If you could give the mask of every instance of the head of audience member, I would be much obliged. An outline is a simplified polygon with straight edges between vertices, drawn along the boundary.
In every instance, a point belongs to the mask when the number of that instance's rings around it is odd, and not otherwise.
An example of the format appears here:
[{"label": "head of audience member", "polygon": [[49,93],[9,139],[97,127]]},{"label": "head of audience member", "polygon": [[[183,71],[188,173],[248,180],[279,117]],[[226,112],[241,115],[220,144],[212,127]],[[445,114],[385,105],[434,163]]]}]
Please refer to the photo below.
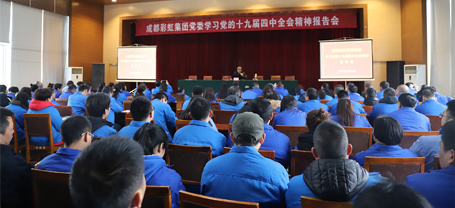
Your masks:
[{"label": "head of audience member", "polygon": [[347,126],[353,126],[355,122],[355,113],[354,108],[352,102],[348,99],[340,99],[337,105],[337,110],[336,115],[339,115],[339,122]]},{"label": "head of audience member", "polygon": [[307,127],[308,132],[313,133],[319,124],[326,120],[330,120],[330,113],[322,108],[314,110],[313,110],[307,113],[306,121]]},{"label": "head of audience member", "polygon": [[388,87],[390,88],[386,88],[383,93],[383,96],[384,98],[389,97],[395,97],[396,95],[396,91],[392,88]]},{"label": "head of audience member", "polygon": [[210,102],[205,99],[201,97],[197,96],[198,97],[194,97],[191,102],[191,107],[189,115],[195,120],[199,120],[207,122],[209,122],[213,114],[213,111],[212,113]]},{"label": "head of audience member", "polygon": [[76,115],[68,118],[61,124],[60,130],[64,147],[67,148],[82,150],[89,146],[91,144],[93,135],[91,134],[92,126],[89,120],[84,116],[80,115]]},{"label": "head of audience member", "polygon": [[30,87],[22,87],[20,91],[21,92],[22,92],[26,93],[29,97],[31,100],[32,96],[32,91]]},{"label": "head of audience member", "polygon": [[120,84],[115,84],[112,90],[113,90],[113,92],[112,97],[117,98],[120,92],[121,93],[123,90],[123,86]]},{"label": "head of audience member", "polygon": [[54,84],[52,83],[48,83],[47,88],[54,89]]},{"label": "head of audience member", "polygon": [[267,97],[268,97],[273,94],[274,89],[273,88],[272,86],[268,85],[266,85],[263,89],[263,97],[267,99]]},{"label": "head of audience member", "polygon": [[263,120],[259,115],[251,112],[244,112],[238,114],[235,118],[232,125],[232,129],[231,136],[232,140],[236,146],[254,146],[258,151],[261,146],[265,139]]},{"label": "head of audience member", "polygon": [[382,144],[390,146],[394,145],[398,145],[400,144],[403,137],[403,130],[399,122],[395,119],[391,117],[385,116],[383,116],[376,119],[375,118],[374,125],[374,136],[373,138],[376,143]]},{"label": "head of audience member", "polygon": [[114,135],[101,140],[90,145],[82,151],[74,162],[70,176],[69,185],[71,196],[75,207],[80,208],[85,207],[118,208],[141,207],[146,187],[144,175],[144,171],[143,148],[136,142],[131,140],[130,138]]},{"label": "head of audience member", "polygon": [[167,104],[168,102],[168,97],[165,93],[161,92],[157,93],[156,93],[154,97],[154,99],[157,99],[162,102]]},{"label": "head of audience member", "polygon": [[421,195],[416,191],[406,185],[390,180],[386,180],[368,187],[367,187],[361,192],[358,195],[354,201],[352,208],[401,208],[405,207],[420,208],[430,208],[432,207],[426,198]]},{"label": "head of audience member", "polygon": [[[317,100],[319,94],[315,88],[308,88],[305,95],[305,99],[306,101],[311,100]],[[321,99],[324,99],[325,97],[325,91],[321,90],[322,91],[324,95]]]},{"label": "head of audience member", "polygon": [[238,111],[238,113],[251,112],[259,115],[263,120],[263,124],[269,124],[269,123],[272,118],[273,109],[272,105],[268,100],[264,98],[259,97],[252,100],[248,101],[248,103]]},{"label": "head of audience member", "polygon": [[109,87],[111,86],[107,86],[103,88],[103,93],[105,93],[111,97],[113,96],[113,88]]},{"label": "head of audience member", "polygon": [[326,90],[327,89],[328,91],[329,87],[329,84],[328,83],[324,83],[321,85],[321,89]]},{"label": "head of audience member", "polygon": [[245,85],[243,89],[244,92],[248,90],[251,90],[250,86],[246,85]]},{"label": "head of audience member", "polygon": [[40,81],[36,81],[35,85],[37,85],[39,87],[43,87],[43,83]]},{"label": "head of audience member", "polygon": [[66,86],[74,85],[74,82],[72,80],[68,80],[70,81],[67,81]]},{"label": "head of audience member", "polygon": [[82,81],[78,81],[76,84],[78,87],[84,84]]},{"label": "head of audience member", "polygon": [[226,82],[222,82],[220,86],[220,90],[218,92],[218,97],[219,99],[223,99],[227,97],[228,95],[228,86]]},{"label": "head of audience member", "polygon": [[8,90],[10,93],[17,94],[19,92],[19,88],[15,86],[13,86],[8,89]]},{"label": "head of audience member", "polygon": [[402,93],[407,93],[409,92],[409,88],[405,85],[401,84],[403,85],[399,85],[396,90],[397,95],[404,94]]},{"label": "head of audience member", "polygon": [[240,66],[238,66],[237,69],[236,69],[239,74],[242,72],[242,67]]},{"label": "head of audience member", "polygon": [[87,97],[85,105],[89,116],[101,118],[105,119],[108,115],[110,111],[111,106],[110,105],[110,97],[104,93],[97,93],[90,95]]},{"label": "head of audience member", "polygon": [[4,107],[0,107],[0,139],[1,145],[9,145],[13,137],[14,131],[14,125],[13,120],[14,112],[9,109]]},{"label": "head of audience member", "polygon": [[404,107],[408,107],[415,108],[416,106],[417,101],[413,95],[409,93],[404,93],[400,95],[398,99],[399,102],[398,107],[400,108]]},{"label": "head of audience member", "polygon": [[203,97],[209,101],[210,102],[217,99],[215,97],[215,92],[213,88],[209,87],[208,86],[205,90],[204,95],[203,93]]},{"label": "head of audience member", "polygon": [[[114,85],[113,81],[112,83],[111,81],[108,85],[109,87],[113,87]],[[143,83],[144,83],[144,82],[143,81]]]},{"label": "head of audience member", "polygon": [[349,92],[352,93],[357,93],[358,91],[358,87],[355,85],[353,84],[349,86]]},{"label": "head of audience member", "polygon": [[78,91],[79,92],[84,96],[86,96],[90,94],[90,87],[87,85],[83,84],[79,86]]},{"label": "head of audience member", "polygon": [[368,89],[368,88],[372,88],[372,84],[370,82],[366,82],[365,84],[365,88]]},{"label": "head of audience member", "polygon": [[280,87],[284,87],[284,85],[282,81],[278,81],[276,84],[276,86]]},{"label": "head of audience member", "polygon": [[193,96],[203,96],[204,94],[204,90],[201,86],[197,85],[193,87],[192,97]]},{"label": "head of audience member", "polygon": [[137,88],[135,97],[144,96],[146,95],[144,93],[146,89],[146,85],[142,84],[140,84]]},{"label": "head of audience member", "polygon": [[32,92],[34,92],[38,89],[38,85],[34,84],[31,84],[30,87]]},{"label": "head of audience member", "polygon": [[343,89],[345,88],[341,85],[339,84],[335,86],[333,92],[334,97],[336,97],[339,91],[345,90]]},{"label": "head of audience member", "polygon": [[260,85],[256,82],[253,83],[253,88],[260,88]]},{"label": "head of audience member", "polygon": [[160,91],[167,92],[168,91],[168,87],[166,82],[164,79],[162,82],[161,80]]},{"label": "head of audience member", "polygon": [[132,115],[134,121],[140,121],[149,122],[153,120],[154,114],[154,110],[152,105],[150,101],[147,97],[143,96],[140,96],[133,99],[130,105],[130,109],[131,117]]},{"label": "head of audience member", "polygon": [[380,83],[380,87],[381,91],[390,87],[390,85],[387,81],[383,81]]},{"label": "head of audience member", "polygon": [[281,100],[280,108],[280,112],[282,112],[287,109],[292,111],[293,109],[297,108],[297,101],[294,96],[290,95],[286,96]]},{"label": "head of audience member", "polygon": [[122,87],[122,91],[126,91],[127,89],[126,84],[123,82],[119,82],[118,84]]},{"label": "head of audience member", "polygon": [[302,86],[299,84],[297,85],[292,88],[291,95],[295,96],[297,95],[301,95]]},{"label": "head of audience member", "polygon": [[422,102],[425,102],[427,100],[437,100],[437,98],[435,96],[434,92],[433,92],[429,89],[424,89],[422,92]]},{"label": "head of audience member", "polygon": [[55,90],[56,90],[61,93],[62,93],[62,84],[60,83],[56,83],[56,85],[55,83],[53,87],[54,89]]},{"label": "head of audience member", "polygon": [[5,85],[0,85],[0,93],[7,93],[7,86]]},{"label": "head of audience member", "polygon": [[134,135],[133,140],[140,144],[142,147],[145,155],[156,155],[163,158],[166,150],[170,142],[168,137],[166,133],[160,126],[155,124],[147,123],[142,126],[138,129]]},{"label": "head of audience member", "polygon": [[276,87],[276,82],[275,84],[271,83],[269,83],[265,86],[268,86],[272,88],[274,90]]},{"label": "head of audience member", "polygon": [[155,82],[155,86],[158,88],[160,88],[161,84],[161,80],[156,80]]},{"label": "head of audience member", "polygon": [[[16,94],[15,98],[14,98],[12,103],[16,103],[19,104],[20,102],[20,106],[25,109],[28,110],[29,108],[29,103],[30,97],[24,92],[20,92]],[[17,101],[14,101],[15,100]]]},{"label": "head of audience member", "polygon": [[447,103],[447,109],[440,115],[441,119],[441,125],[444,126],[447,122],[455,120],[455,100],[452,100]]},{"label": "head of audience member", "polygon": [[377,94],[377,91],[373,88],[367,88],[365,96],[367,97],[365,98],[371,98],[369,99],[373,98],[376,98]]},{"label": "head of audience member", "polygon": [[337,92],[337,96],[338,100],[347,99],[351,98],[349,97],[349,93],[348,92],[344,90],[341,90]]},{"label": "head of audience member", "polygon": [[185,93],[185,91],[184,87],[180,86],[177,88],[179,94],[180,93]]},{"label": "head of audience member", "polygon": [[75,85],[72,85],[68,86],[68,91],[72,92],[74,94],[76,92],[77,88]]},{"label": "head of audience member", "polygon": [[238,97],[242,96],[241,95],[241,92],[239,88],[234,86],[231,86],[228,90],[228,96],[233,95],[237,96]]},{"label": "head of audience member", "polygon": [[343,127],[338,123],[330,120],[326,120],[319,124],[315,131],[314,130],[313,139],[314,147],[312,148],[313,156],[317,159],[348,159],[352,151],[352,145],[348,143],[347,133]]},{"label": "head of audience member", "polygon": [[239,88],[239,82],[238,81],[234,81],[232,84],[232,86]]},{"label": "head of audience member", "polygon": [[441,129],[441,138],[439,156],[440,164],[442,169],[447,167],[450,166],[455,165],[455,121],[453,120],[444,124]]},{"label": "head of audience member", "polygon": [[33,95],[35,100],[51,102],[54,91],[48,88],[40,88],[35,91]]}]

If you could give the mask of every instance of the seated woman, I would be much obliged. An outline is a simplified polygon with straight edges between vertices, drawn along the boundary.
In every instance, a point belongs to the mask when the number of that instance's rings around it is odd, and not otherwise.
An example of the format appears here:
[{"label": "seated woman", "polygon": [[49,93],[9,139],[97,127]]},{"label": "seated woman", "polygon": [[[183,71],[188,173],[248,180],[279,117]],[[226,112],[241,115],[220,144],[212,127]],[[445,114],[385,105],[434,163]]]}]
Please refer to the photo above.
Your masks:
[{"label": "seated woman", "polygon": [[222,82],[220,86],[220,90],[215,94],[215,98],[218,99],[223,99],[227,97],[228,95],[228,88],[229,88],[227,83],[226,82]]},{"label": "seated woman", "polygon": [[[63,121],[58,110],[56,109],[55,105],[51,102],[54,91],[48,88],[41,88],[36,90],[33,92],[34,97],[29,105],[29,109],[27,113],[36,114],[50,114],[51,121],[52,125],[52,129],[53,141],[54,145],[58,145],[62,144],[60,131],[60,127]],[[49,145],[49,136],[30,136],[30,143],[33,145]]]},{"label": "seated woman", "polygon": [[170,93],[168,91],[168,86],[166,82],[167,81],[162,81],[160,85],[160,92],[164,92],[167,95],[168,99],[168,103],[174,103],[176,102],[176,98]]},{"label": "seated woman", "polygon": [[219,101],[216,101],[215,94],[215,92],[213,88],[209,87],[208,86],[205,90],[204,95],[203,95],[205,99],[206,99],[211,103],[216,103]]},{"label": "seated woman", "polygon": [[374,123],[374,138],[375,144],[368,149],[364,151],[360,152],[355,155],[353,159],[357,161],[361,166],[364,166],[365,158],[366,156],[383,157],[418,157],[416,153],[408,149],[404,149],[399,146],[401,142],[403,135],[403,131],[401,126],[397,120],[391,117],[385,116],[376,119]]},{"label": "seated woman", "polygon": [[296,149],[300,150],[311,151],[311,148],[314,147],[313,138],[313,134],[319,124],[326,120],[330,120],[330,113],[322,108],[308,112],[306,118],[307,132],[304,133],[300,135],[298,139],[299,143],[297,144]]},{"label": "seated woman", "polygon": [[280,112],[281,101],[281,97],[280,96],[270,85],[266,85],[263,90],[263,97],[269,101],[272,105],[273,109],[273,112]]},{"label": "seated woman", "polygon": [[280,104],[281,108],[280,109],[280,113],[274,116],[273,121],[273,127],[275,128],[276,125],[300,126],[305,126],[306,124],[306,113],[301,111],[297,109],[297,101],[294,96],[290,95],[284,97]]},{"label": "seated woman", "polygon": [[368,88],[366,91],[364,103],[365,106],[372,106],[376,105],[379,101],[380,100],[376,97],[377,93],[375,89],[373,88]]},{"label": "seated woman", "polygon": [[134,95],[134,98],[141,96],[145,96],[146,85],[144,84],[140,84],[137,88],[137,89]]},{"label": "seated woman", "polygon": [[123,109],[123,101],[127,101],[128,100],[126,95],[123,92],[124,86],[120,84],[115,84],[113,90],[113,96],[112,96],[120,107]]},{"label": "seated woman", "polygon": [[147,123],[137,130],[133,139],[143,147],[145,168],[144,172],[146,183],[147,185],[160,186],[169,186],[171,190],[172,208],[179,208],[179,191],[181,190],[185,191],[185,187],[183,185],[181,176],[174,170],[168,167],[163,157],[170,142],[166,133],[159,125]]},{"label": "seated woman", "polygon": [[24,133],[25,128],[24,123],[24,118],[23,114],[28,112],[29,106],[29,101],[30,97],[24,92],[19,92],[6,108],[7,108],[13,111],[16,123],[17,135],[19,144],[25,144],[25,131]]},{"label": "seated woman", "polygon": [[371,127],[371,126],[365,116],[363,116],[354,112],[354,108],[350,100],[346,99],[340,99],[337,105],[337,110],[336,115],[334,115],[330,116],[330,120],[332,120],[339,123],[343,126],[358,127]]}]

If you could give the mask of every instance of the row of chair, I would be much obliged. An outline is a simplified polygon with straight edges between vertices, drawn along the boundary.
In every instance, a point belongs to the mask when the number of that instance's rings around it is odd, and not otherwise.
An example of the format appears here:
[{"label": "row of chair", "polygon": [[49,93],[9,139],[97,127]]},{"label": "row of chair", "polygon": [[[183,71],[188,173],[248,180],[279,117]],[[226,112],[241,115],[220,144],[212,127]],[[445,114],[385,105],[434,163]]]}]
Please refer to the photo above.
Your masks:
[{"label": "row of chair", "polygon": [[[281,80],[281,75],[272,75],[270,80],[273,80],[277,81]],[[198,80],[198,76],[196,75],[189,75],[188,79],[191,80]],[[232,77],[228,75],[224,75],[223,77],[222,75],[222,80],[231,80]],[[285,80],[295,80],[295,76],[285,76]],[[212,80],[213,78],[213,76],[203,76],[203,80]],[[262,75],[257,75],[257,80],[264,80],[264,76]]]}]

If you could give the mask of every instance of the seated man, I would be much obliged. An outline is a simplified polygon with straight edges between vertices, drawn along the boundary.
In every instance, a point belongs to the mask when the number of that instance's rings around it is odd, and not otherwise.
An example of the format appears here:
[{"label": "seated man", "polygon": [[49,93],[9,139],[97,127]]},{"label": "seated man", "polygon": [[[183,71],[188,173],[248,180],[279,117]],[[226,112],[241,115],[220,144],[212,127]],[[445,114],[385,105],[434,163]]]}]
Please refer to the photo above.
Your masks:
[{"label": "seated man", "polygon": [[[197,85],[193,87],[192,97],[198,96],[203,97],[204,93],[203,94],[204,90],[201,86]],[[190,104],[190,99],[189,99],[185,101],[182,106],[182,110],[186,110],[188,106],[189,102]]]},{"label": "seated man", "polygon": [[430,89],[434,92],[435,96],[436,97],[438,102],[444,105],[447,105],[448,102],[452,100],[453,99],[449,96],[446,96],[441,94],[437,92],[436,88],[434,86],[430,86]]},{"label": "seated man", "polygon": [[341,85],[339,84],[334,87],[333,94],[334,98],[332,99],[328,102],[326,104],[328,107],[333,106],[337,106],[335,105],[339,102],[338,101],[337,95],[339,91],[344,90],[344,87]]},{"label": "seated man", "polygon": [[405,94],[400,95],[399,99],[398,110],[392,112],[385,115],[395,118],[401,125],[404,131],[431,131],[431,125],[428,117],[422,114],[415,111],[416,102],[417,102],[414,96],[408,93],[403,93]]},{"label": "seated man", "polygon": [[443,126],[441,132],[442,133],[440,145],[439,158],[441,170],[434,170],[426,173],[422,173],[411,175],[406,178],[405,184],[409,186],[424,196],[434,208],[455,207],[455,141],[455,121],[450,121]]},{"label": "seated man", "polygon": [[384,90],[390,87],[390,84],[386,81],[382,81],[380,84],[380,90],[377,94],[378,99],[381,100],[384,96],[383,97]]},{"label": "seated man", "polygon": [[179,87],[178,88],[178,93],[176,94],[179,94],[184,95],[184,99],[185,101],[190,99],[190,96],[186,95],[185,93],[185,89],[181,86]]},{"label": "seated man", "polygon": [[358,92],[357,94],[358,90],[358,87],[353,84],[349,86],[349,96],[351,101],[364,101],[364,99]]},{"label": "seated man", "polygon": [[[336,115],[337,113],[337,109],[338,101],[341,99],[350,99],[348,92],[344,90],[340,90],[337,94],[337,103],[331,106],[329,111],[332,115]],[[354,108],[354,112],[358,114],[366,114],[366,113],[361,104],[357,102],[353,101],[354,102],[351,102]]]},{"label": "seated man", "polygon": [[75,85],[71,85],[67,87],[67,91],[66,91],[60,95],[59,99],[69,99],[69,97],[75,93],[76,93],[76,87]]},{"label": "seated man", "polygon": [[126,136],[130,138],[133,138],[137,130],[142,126],[147,123],[149,123],[153,120],[154,114],[153,106],[152,105],[149,99],[144,96],[140,96],[133,99],[130,106],[130,112],[133,119],[129,125],[122,128],[118,133],[119,135]]},{"label": "seated man", "polygon": [[55,94],[55,98],[59,98],[62,93],[62,84],[60,83],[56,83],[56,85],[55,83],[53,87]]},{"label": "seated man", "polygon": [[285,96],[289,95],[289,94],[288,90],[284,88],[284,83],[283,85],[282,81],[278,81],[276,84],[275,92],[276,90],[281,96]]},{"label": "seated man", "polygon": [[70,176],[69,187],[71,196],[73,203],[76,208],[95,207],[123,208],[136,207],[141,207],[146,188],[144,173],[143,148],[137,143],[128,138],[115,135],[99,141],[91,145],[81,152],[74,163]]},{"label": "seated man", "polygon": [[61,126],[61,133],[64,146],[59,148],[55,154],[52,154],[46,157],[37,164],[36,168],[42,170],[52,171],[59,172],[70,172],[74,161],[81,151],[90,145],[92,140],[92,134],[90,133],[92,130],[92,126],[88,119],[84,116],[79,115],[75,115],[70,117],[63,122]]},{"label": "seated man", "polygon": [[14,116],[14,112],[4,107],[0,107],[0,155],[1,153],[0,162],[0,171],[1,179],[0,183],[1,189],[0,196],[1,200],[0,205],[3,208],[11,208],[20,207],[29,208],[33,207],[32,179],[31,174],[31,170],[32,166],[28,164],[22,155],[15,153],[9,145],[13,137],[14,131],[14,124],[11,118]]},{"label": "seated man", "polygon": [[68,101],[68,106],[71,106],[72,108],[73,115],[86,115],[85,102],[90,92],[89,91],[90,87],[87,85],[86,85],[83,84],[78,87],[78,92],[74,93],[73,95],[69,96]]},{"label": "seated man", "polygon": [[169,92],[168,87],[168,86],[170,86],[165,83],[168,82],[163,80],[160,86],[160,91],[158,92],[162,92],[166,94],[168,98],[168,102],[170,103],[174,103],[176,102],[176,98]]},{"label": "seated man", "polygon": [[311,151],[316,160],[310,164],[303,174],[295,176],[291,179],[288,185],[288,190],[286,194],[287,208],[301,208],[301,196],[316,198],[329,201],[351,201],[365,188],[382,180],[380,174],[376,173],[369,173],[355,161],[348,159],[352,151],[352,145],[348,143],[348,138],[345,130],[341,125],[333,121],[328,120],[321,123],[316,129],[313,136],[314,146]]},{"label": "seated man", "polygon": [[380,100],[376,97],[377,93],[375,89],[373,88],[369,88],[366,90],[364,104],[366,106],[372,106],[376,105],[379,101]]},{"label": "seated man", "polygon": [[445,110],[447,106],[444,105],[438,102],[437,103],[437,98],[436,98],[434,93],[429,89],[425,89],[422,93],[422,104],[417,106],[415,109],[418,112],[425,115],[439,115]]},{"label": "seated man", "polygon": [[[416,153],[420,157],[425,157],[425,171],[433,170],[434,166],[434,156],[439,156],[440,147],[441,135],[435,136],[423,136],[419,137],[415,143],[411,146],[410,150]],[[447,103],[447,109],[443,113],[441,120],[441,125],[443,126],[450,121],[455,120],[455,100],[454,100]]]},{"label": "seated man", "polygon": [[86,106],[88,114],[88,119],[92,125],[92,133],[97,137],[107,137],[117,133],[115,129],[113,128],[114,124],[106,120],[107,117],[110,111],[110,105],[111,101],[108,95],[101,93],[96,93],[89,96],[86,101]]},{"label": "seated man", "polygon": [[232,79],[237,78],[239,78],[239,80],[243,80],[247,79],[247,77],[246,73],[242,71],[242,67],[240,66],[238,66],[236,72],[234,72],[234,73],[231,77]]},{"label": "seated man", "polygon": [[234,86],[231,86],[228,90],[228,96],[219,103],[220,107],[220,110],[226,110],[237,111],[241,109],[244,105],[244,103],[243,99],[240,98],[241,94],[241,92],[239,88]]},{"label": "seated man", "polygon": [[320,101],[318,101],[318,91],[314,88],[308,88],[306,92],[305,97],[306,102],[303,103],[298,105],[298,109],[306,113],[307,113],[313,110],[322,108],[326,111],[328,111],[328,109],[327,105],[320,103]]},{"label": "seated man", "polygon": [[123,110],[123,106],[120,106],[116,100],[113,96],[113,91],[112,87],[108,86],[106,86],[105,88],[104,86],[103,93],[104,93],[109,96],[110,100],[110,105],[111,109],[107,117],[107,120],[112,123],[114,124],[115,122],[115,113],[121,113]]},{"label": "seated man", "polygon": [[190,111],[190,115],[193,119],[190,124],[179,129],[175,134],[173,139],[173,143],[180,145],[203,146],[212,146],[212,154],[214,158],[224,153],[224,149],[223,149],[226,145],[227,140],[224,135],[213,129],[209,122],[213,114],[210,104],[207,100],[201,97],[194,97],[191,106]]},{"label": "seated man", "polygon": [[375,120],[374,125],[374,138],[375,144],[368,149],[364,151],[360,152],[355,155],[353,159],[357,161],[361,166],[364,166],[365,158],[366,156],[383,157],[417,157],[417,154],[416,154],[410,150],[401,148],[399,145],[401,142],[403,135],[403,131],[398,121],[390,117],[384,116]]},{"label": "seated man", "polygon": [[285,207],[284,197],[287,189],[287,184],[289,181],[289,177],[285,169],[278,163],[266,158],[259,154],[258,150],[266,138],[264,132],[263,119],[256,114],[249,112],[245,112],[239,114],[234,120],[232,128],[231,137],[235,145],[230,152],[209,161],[205,167],[201,179],[201,194],[208,196],[226,199],[253,202],[258,202],[261,208],[278,207]]},{"label": "seated man", "polygon": [[409,91],[409,89],[406,85],[402,84],[403,85],[399,85],[396,90],[396,97],[399,98],[401,94],[408,93]]},{"label": "seated man", "polygon": [[250,89],[248,85],[247,84],[244,88],[244,90],[241,96],[242,99],[254,99],[258,97],[259,95]]},{"label": "seated man", "polygon": [[12,100],[14,99],[16,94],[19,92],[19,88],[14,86],[13,86],[9,88],[8,91],[7,97],[11,98],[9,99]]},{"label": "seated man", "polygon": [[256,82],[254,82],[253,85],[253,87],[251,91],[255,92],[258,96],[262,96],[263,95],[263,91],[260,87],[260,85]]},{"label": "seated man", "polygon": [[177,117],[176,119],[175,113],[167,103],[167,95],[164,93],[158,92],[155,96],[153,102],[152,100],[152,105],[154,108],[154,116],[155,124],[159,125],[160,126],[164,129],[170,140],[172,143],[172,137],[170,133],[169,128],[174,128],[176,127],[176,123]]},{"label": "seated man", "polygon": [[171,85],[169,84],[168,80],[156,80],[155,85],[157,86],[150,91],[147,87],[146,92],[146,97],[147,95],[147,90],[149,94],[150,92],[150,95],[159,93],[160,89],[162,83],[165,82],[167,86],[167,90],[166,91],[171,94],[173,93],[173,89]]},{"label": "seated man", "polygon": [[375,105],[374,105],[372,110],[367,116],[369,122],[373,124],[375,119],[380,115],[385,115],[391,112],[398,110],[398,99],[395,95],[396,93],[394,89],[392,88],[388,88],[383,91],[383,98],[378,101],[380,102]]}]

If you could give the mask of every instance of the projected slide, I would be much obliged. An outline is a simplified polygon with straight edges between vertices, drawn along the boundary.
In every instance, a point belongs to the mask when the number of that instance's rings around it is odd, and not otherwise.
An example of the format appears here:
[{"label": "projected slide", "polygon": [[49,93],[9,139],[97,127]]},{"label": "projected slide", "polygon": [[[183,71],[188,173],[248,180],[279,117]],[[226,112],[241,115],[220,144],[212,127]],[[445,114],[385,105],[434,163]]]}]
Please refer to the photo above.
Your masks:
[{"label": "projected slide", "polygon": [[320,79],[333,79],[344,80],[373,79],[373,72],[372,43],[372,39],[354,39],[352,40],[320,41]]},{"label": "projected slide", "polygon": [[117,80],[143,81],[151,81],[156,79],[156,54],[157,46],[141,46],[139,47],[118,47],[118,71]]}]

